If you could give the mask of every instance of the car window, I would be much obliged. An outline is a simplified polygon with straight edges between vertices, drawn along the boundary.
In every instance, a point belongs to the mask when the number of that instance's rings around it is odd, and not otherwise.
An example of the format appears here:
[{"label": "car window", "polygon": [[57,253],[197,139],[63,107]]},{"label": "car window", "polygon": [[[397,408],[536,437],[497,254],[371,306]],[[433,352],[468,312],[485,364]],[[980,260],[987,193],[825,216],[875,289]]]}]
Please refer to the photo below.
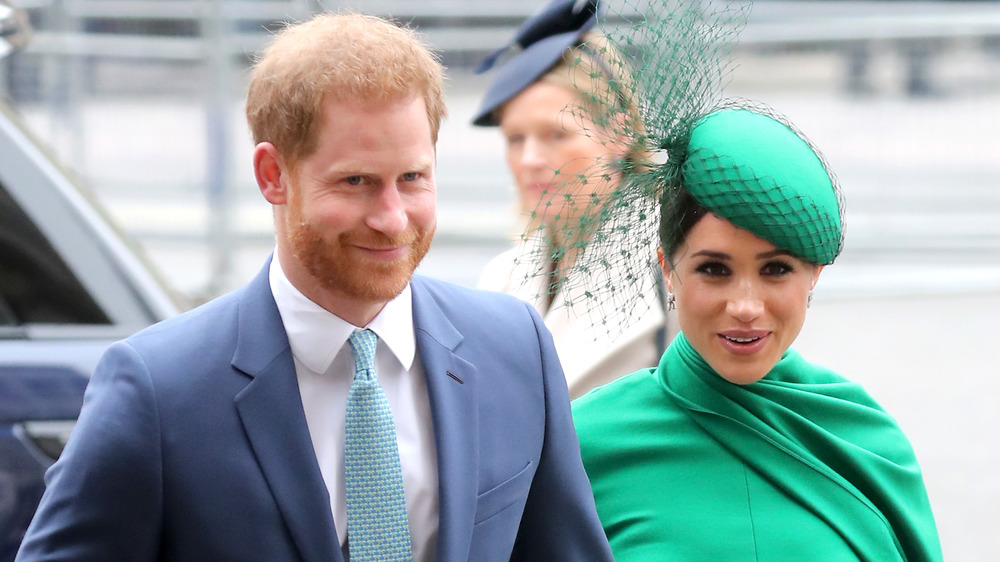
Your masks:
[{"label": "car window", "polygon": [[53,324],[106,324],[110,321],[44,236],[0,183],[0,325],[17,325],[41,323]]}]

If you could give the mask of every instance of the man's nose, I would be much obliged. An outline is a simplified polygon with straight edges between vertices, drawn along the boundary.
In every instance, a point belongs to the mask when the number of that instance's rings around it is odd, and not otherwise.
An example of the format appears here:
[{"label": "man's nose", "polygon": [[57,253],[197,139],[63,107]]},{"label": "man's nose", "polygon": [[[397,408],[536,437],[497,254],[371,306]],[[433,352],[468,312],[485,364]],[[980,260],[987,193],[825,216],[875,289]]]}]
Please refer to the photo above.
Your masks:
[{"label": "man's nose", "polygon": [[403,200],[395,185],[387,185],[377,191],[373,206],[366,218],[367,226],[390,237],[395,237],[404,232],[408,224],[408,219]]}]

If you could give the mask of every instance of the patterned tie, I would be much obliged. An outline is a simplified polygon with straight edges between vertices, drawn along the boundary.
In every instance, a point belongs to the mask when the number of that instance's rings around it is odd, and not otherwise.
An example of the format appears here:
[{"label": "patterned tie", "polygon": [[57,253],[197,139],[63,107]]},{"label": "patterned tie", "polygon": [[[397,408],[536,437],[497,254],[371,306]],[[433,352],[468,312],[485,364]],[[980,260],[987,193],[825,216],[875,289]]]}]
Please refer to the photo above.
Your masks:
[{"label": "patterned tie", "polygon": [[352,562],[384,561],[412,561],[402,475],[391,409],[386,397],[378,382],[374,367],[377,336],[372,330],[354,331],[349,340],[355,356],[355,379],[349,391],[346,414],[345,468],[349,553]]}]

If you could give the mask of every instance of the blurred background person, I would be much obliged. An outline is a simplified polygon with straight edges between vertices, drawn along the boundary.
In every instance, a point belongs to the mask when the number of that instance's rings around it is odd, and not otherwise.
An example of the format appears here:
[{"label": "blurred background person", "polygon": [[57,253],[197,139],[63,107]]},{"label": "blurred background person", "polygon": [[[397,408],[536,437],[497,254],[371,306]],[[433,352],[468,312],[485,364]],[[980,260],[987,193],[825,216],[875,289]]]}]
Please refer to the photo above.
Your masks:
[{"label": "blurred background person", "polygon": [[[519,208],[526,218],[527,228],[521,244],[497,256],[483,269],[478,287],[513,294],[533,304],[553,334],[572,397],[640,368],[654,366],[667,343],[670,333],[651,247],[648,277],[654,290],[637,295],[621,295],[597,284],[568,284],[581,246],[593,235],[602,207],[591,203],[604,200],[616,190],[623,170],[647,159],[644,144],[629,142],[641,136],[641,120],[632,92],[633,79],[621,54],[599,34],[591,31],[601,9],[598,1],[554,0],[524,22],[511,42],[487,58],[476,71],[485,72],[513,48],[521,51],[501,65],[472,120],[476,126],[498,127],[505,140],[507,165],[516,185]],[[625,314],[639,313],[638,318],[621,331],[594,323],[591,312],[602,314],[623,298],[636,306]],[[616,124],[606,122],[602,111],[590,105],[614,99]],[[633,129],[633,134],[623,134],[622,128]]]}]

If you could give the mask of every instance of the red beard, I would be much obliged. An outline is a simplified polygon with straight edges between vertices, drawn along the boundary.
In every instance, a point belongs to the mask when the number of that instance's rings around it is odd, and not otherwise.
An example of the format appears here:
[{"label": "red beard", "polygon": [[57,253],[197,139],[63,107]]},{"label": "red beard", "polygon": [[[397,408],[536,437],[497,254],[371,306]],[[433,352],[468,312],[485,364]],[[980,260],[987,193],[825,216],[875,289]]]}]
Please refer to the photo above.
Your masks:
[{"label": "red beard", "polygon": [[[409,282],[414,271],[428,251],[434,234],[434,229],[427,230],[412,228],[395,238],[373,231],[363,233],[353,232],[341,233],[333,243],[328,242],[316,227],[302,220],[301,211],[292,204],[287,227],[293,255],[323,288],[331,292],[343,294],[351,298],[371,302],[387,302],[400,294]],[[405,256],[393,261],[376,261],[365,256],[356,246],[371,248],[386,248],[409,246],[409,250]]]}]

